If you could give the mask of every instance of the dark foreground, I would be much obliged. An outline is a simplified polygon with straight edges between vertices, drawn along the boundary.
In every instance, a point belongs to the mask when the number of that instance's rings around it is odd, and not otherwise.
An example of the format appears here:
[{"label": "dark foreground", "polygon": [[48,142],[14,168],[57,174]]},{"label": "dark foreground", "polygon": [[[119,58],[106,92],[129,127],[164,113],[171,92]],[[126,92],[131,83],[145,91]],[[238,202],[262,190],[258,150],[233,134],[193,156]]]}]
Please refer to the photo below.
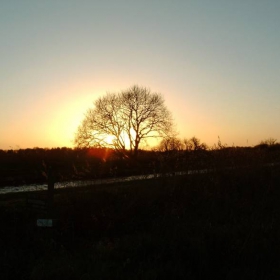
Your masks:
[{"label": "dark foreground", "polygon": [[232,170],[222,169],[212,173],[115,184],[76,189],[56,190],[52,217],[59,221],[55,228],[36,228],[36,219],[48,215],[26,207],[26,194],[2,195],[0,199],[0,279],[163,279],[207,279],[212,276],[216,279],[280,279],[280,173],[279,166],[273,167],[247,168]]}]

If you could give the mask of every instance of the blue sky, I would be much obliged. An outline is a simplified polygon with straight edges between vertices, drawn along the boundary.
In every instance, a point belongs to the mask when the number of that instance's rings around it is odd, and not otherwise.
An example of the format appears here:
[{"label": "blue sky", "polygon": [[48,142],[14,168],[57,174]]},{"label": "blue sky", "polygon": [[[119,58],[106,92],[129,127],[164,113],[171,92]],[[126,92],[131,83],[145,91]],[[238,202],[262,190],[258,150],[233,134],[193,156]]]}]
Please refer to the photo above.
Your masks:
[{"label": "blue sky", "polygon": [[221,1],[217,0],[187,1],[84,1],[62,0],[50,1],[30,0],[0,1],[0,33],[1,37],[0,54],[0,149],[11,148],[72,146],[75,132],[85,113],[95,99],[109,91],[119,91],[136,84],[148,87],[153,91],[162,93],[173,116],[181,137],[197,137],[211,146],[220,138],[229,145],[254,145],[267,138],[272,137],[280,140],[280,19],[280,1],[273,0],[263,1]]}]

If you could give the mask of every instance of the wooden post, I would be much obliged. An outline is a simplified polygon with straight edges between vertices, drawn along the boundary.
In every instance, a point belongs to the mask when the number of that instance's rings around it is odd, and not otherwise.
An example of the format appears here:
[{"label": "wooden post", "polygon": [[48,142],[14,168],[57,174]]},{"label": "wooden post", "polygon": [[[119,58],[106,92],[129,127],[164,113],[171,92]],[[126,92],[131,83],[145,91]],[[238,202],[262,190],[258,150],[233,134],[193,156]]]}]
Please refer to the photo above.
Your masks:
[{"label": "wooden post", "polygon": [[55,178],[52,167],[50,166],[49,165],[47,172],[47,182],[48,186],[47,193],[44,192],[43,194],[39,195],[33,194],[32,197],[27,197],[27,207],[37,214],[37,227],[51,228],[55,226],[56,226],[58,221],[54,218],[53,204],[54,196],[54,190]]},{"label": "wooden post", "polygon": [[51,166],[49,166],[48,171],[48,198],[47,196],[48,202],[48,206],[49,214],[52,214],[53,203],[54,191],[54,185],[55,181],[53,171]]}]

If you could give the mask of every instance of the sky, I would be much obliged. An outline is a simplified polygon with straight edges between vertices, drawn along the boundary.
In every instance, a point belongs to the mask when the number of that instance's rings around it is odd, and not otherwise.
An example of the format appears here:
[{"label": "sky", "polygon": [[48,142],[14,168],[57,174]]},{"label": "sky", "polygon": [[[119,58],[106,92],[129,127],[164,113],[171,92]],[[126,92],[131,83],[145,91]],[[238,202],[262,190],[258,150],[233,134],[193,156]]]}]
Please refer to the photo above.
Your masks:
[{"label": "sky", "polygon": [[189,138],[195,136],[210,146],[218,142],[218,137],[229,146],[252,146],[270,137],[280,140],[280,0],[145,0],[140,1],[126,0],[0,0],[0,149],[72,147],[75,133],[88,108],[93,107],[93,101],[107,92],[118,92],[128,88],[135,84],[150,88],[152,92],[159,92],[164,96],[166,106],[172,113],[180,138]]}]

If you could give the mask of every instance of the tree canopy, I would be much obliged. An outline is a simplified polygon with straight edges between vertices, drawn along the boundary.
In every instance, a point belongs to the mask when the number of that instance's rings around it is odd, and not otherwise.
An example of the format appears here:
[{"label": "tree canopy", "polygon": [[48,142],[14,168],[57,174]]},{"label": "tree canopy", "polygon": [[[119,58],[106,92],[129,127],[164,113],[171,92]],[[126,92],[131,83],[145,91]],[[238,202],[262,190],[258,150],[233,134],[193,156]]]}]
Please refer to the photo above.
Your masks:
[{"label": "tree canopy", "polygon": [[87,112],[84,119],[79,127],[75,138],[75,142],[78,147],[110,147],[122,153],[128,149],[131,155],[136,157],[141,143],[149,138],[153,138],[157,137],[162,138],[166,137],[173,132],[173,120],[171,114],[165,105],[163,96],[159,93],[152,92],[147,88],[134,85],[126,90],[116,93],[108,93],[104,96],[97,99],[94,103],[94,108],[90,108]]}]

